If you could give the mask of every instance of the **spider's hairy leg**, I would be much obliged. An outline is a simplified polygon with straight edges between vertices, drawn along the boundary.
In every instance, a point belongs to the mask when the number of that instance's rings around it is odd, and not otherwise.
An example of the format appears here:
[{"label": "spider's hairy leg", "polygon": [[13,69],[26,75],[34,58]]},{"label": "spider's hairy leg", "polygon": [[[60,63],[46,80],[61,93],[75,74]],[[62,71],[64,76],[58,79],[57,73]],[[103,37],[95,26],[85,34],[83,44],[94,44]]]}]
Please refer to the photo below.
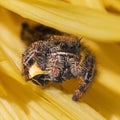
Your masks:
[{"label": "spider's hairy leg", "polygon": [[62,70],[63,72],[64,65],[64,61],[63,61],[61,56],[59,56],[55,53],[54,53],[50,56],[49,57],[48,63],[49,63],[46,68],[46,69],[51,77],[51,80],[54,81],[58,82],[62,81],[62,78],[60,76]]},{"label": "spider's hairy leg", "polygon": [[[33,54],[29,54],[29,56],[26,56],[27,52],[26,50],[22,55],[22,69],[23,73],[22,74],[25,78],[25,80],[29,80],[29,69],[34,62],[32,58],[33,58]],[[30,56],[32,57],[29,57]]]},{"label": "spider's hairy leg", "polygon": [[89,86],[92,81],[95,74],[95,59],[93,55],[87,51],[86,50],[85,56],[81,64],[79,64],[81,69],[80,72],[80,76],[82,80],[82,82],[78,88],[75,92],[72,98],[75,102],[76,101],[80,98],[81,98],[81,97]]},{"label": "spider's hairy leg", "polygon": [[41,53],[40,50],[38,50],[42,44],[43,43],[37,42],[33,43],[22,55],[22,69],[23,73],[22,74],[25,78],[25,80],[29,80],[29,68],[33,65],[36,60],[35,61],[36,57],[36,56],[40,56]]}]

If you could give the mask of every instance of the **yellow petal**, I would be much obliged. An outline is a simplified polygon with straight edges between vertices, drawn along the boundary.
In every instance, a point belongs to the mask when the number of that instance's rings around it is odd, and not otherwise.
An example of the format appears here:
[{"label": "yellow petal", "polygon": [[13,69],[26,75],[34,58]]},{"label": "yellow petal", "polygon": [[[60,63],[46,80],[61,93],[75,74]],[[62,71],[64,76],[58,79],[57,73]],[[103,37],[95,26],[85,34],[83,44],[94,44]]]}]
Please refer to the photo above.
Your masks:
[{"label": "yellow petal", "polygon": [[103,1],[101,0],[65,0],[69,2],[70,2],[70,3],[75,5],[86,6],[90,8],[98,10],[105,11],[104,4],[103,6]]},{"label": "yellow petal", "polygon": [[103,0],[103,2],[107,9],[113,12],[115,12],[118,13],[116,12],[120,13],[120,1],[118,0],[104,0],[106,1]]},{"label": "yellow petal", "polygon": [[60,30],[66,32],[71,33],[76,35],[81,36],[81,35],[85,37],[96,41],[107,42],[120,41],[120,33],[119,35],[120,27],[120,18],[119,16],[104,12],[104,11],[92,9],[85,7],[81,7],[69,4],[63,2],[57,1],[53,4],[54,1],[45,1],[41,0],[35,1],[15,1],[8,0],[4,1],[0,1],[0,5],[24,17],[49,26]]}]

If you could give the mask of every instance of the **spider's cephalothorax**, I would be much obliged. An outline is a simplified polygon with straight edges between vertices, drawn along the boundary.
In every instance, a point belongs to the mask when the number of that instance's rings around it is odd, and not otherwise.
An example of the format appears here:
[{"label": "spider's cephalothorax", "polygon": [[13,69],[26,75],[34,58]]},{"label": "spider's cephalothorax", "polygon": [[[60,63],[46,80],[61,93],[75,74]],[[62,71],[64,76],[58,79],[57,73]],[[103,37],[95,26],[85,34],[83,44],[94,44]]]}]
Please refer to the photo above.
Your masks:
[{"label": "spider's cephalothorax", "polygon": [[[22,55],[23,75],[24,76],[26,80],[31,80],[35,83],[44,85],[51,81],[57,82],[61,82],[69,79],[73,77],[74,78],[79,78],[83,79],[81,84],[75,92],[73,96],[73,100],[78,100],[86,90],[91,82],[94,76],[95,72],[95,59],[91,53],[80,43],[80,39],[76,37],[75,36],[60,32],[51,28],[40,26],[42,25],[38,25],[30,28],[28,24],[23,24],[23,28],[21,34],[22,39],[28,41],[35,41],[36,38],[36,42],[33,42],[28,48]],[[31,73],[31,67],[33,71],[38,71],[34,74]],[[36,64],[38,70],[34,69]]]}]

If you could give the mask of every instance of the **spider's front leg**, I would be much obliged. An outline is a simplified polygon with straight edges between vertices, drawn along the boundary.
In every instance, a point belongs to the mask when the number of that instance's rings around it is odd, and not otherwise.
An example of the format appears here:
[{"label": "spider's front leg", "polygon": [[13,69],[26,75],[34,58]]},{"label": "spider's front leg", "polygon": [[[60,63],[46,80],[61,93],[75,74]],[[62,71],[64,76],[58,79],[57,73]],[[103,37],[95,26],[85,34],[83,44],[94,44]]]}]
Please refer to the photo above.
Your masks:
[{"label": "spider's front leg", "polygon": [[23,73],[22,74],[25,78],[26,81],[30,80],[29,70],[32,65],[33,65],[36,61],[38,65],[38,60],[37,60],[41,54],[41,49],[40,49],[42,45],[42,43],[40,42],[36,42],[32,44],[22,55],[22,67]]},{"label": "spider's front leg", "polygon": [[29,75],[29,69],[32,65],[34,63],[33,56],[34,58],[34,54],[32,53],[28,55],[27,54],[29,53],[26,53],[30,50],[27,51],[27,49],[22,55],[22,72],[23,70],[22,74],[27,82],[30,78]]},{"label": "spider's front leg", "polygon": [[[95,60],[94,56],[90,55],[92,54],[86,51],[85,56],[81,63],[78,64],[80,65],[76,64],[77,65],[79,66],[75,66],[73,67],[78,67],[80,69],[76,69],[78,70],[78,74],[77,75],[81,77],[82,81],[82,83],[81,84],[75,92],[72,98],[74,101],[80,100],[78,99],[81,98],[81,97],[84,93],[92,81],[95,74]],[[74,69],[76,68],[72,68]]]},{"label": "spider's front leg", "polygon": [[53,53],[53,54],[49,56],[48,61],[49,64],[47,64],[46,70],[48,73],[50,77],[51,81],[58,82],[62,82],[62,77],[61,76],[64,66],[64,61],[61,56],[57,55],[57,53]]}]

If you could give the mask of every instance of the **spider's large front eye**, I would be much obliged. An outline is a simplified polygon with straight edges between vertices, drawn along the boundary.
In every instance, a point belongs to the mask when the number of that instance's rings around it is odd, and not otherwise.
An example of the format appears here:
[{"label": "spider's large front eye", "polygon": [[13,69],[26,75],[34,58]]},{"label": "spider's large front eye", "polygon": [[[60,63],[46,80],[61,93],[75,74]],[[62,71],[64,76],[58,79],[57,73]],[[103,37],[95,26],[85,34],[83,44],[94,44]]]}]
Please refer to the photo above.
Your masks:
[{"label": "spider's large front eye", "polygon": [[66,49],[68,46],[66,42],[62,42],[60,46],[62,50],[63,49]]}]

